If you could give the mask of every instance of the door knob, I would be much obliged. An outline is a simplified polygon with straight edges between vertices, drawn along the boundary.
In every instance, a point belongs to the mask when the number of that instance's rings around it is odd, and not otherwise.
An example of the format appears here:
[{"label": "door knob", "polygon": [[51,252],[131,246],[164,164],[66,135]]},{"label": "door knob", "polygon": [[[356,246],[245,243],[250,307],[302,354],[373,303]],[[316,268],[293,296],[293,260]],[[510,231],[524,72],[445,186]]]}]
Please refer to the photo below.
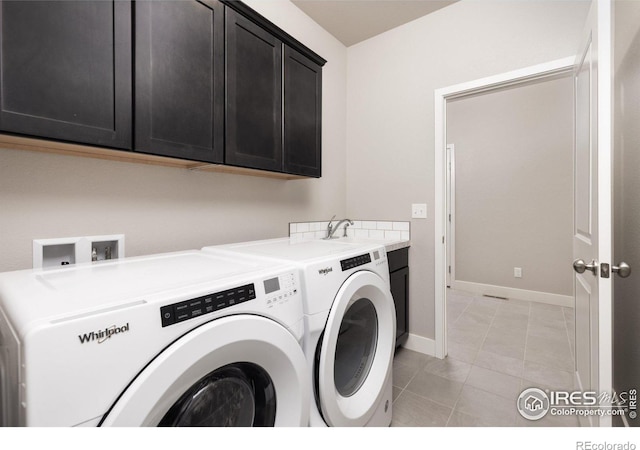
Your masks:
[{"label": "door knob", "polygon": [[575,271],[576,272],[581,274],[588,270],[592,272],[595,276],[597,273],[598,267],[598,263],[594,260],[592,260],[590,264],[586,264],[583,259],[578,259],[573,262],[573,267]]},{"label": "door knob", "polygon": [[623,262],[622,262],[617,266],[612,266],[611,271],[615,273],[622,278],[626,278],[630,276],[631,272],[631,268],[627,263]]}]

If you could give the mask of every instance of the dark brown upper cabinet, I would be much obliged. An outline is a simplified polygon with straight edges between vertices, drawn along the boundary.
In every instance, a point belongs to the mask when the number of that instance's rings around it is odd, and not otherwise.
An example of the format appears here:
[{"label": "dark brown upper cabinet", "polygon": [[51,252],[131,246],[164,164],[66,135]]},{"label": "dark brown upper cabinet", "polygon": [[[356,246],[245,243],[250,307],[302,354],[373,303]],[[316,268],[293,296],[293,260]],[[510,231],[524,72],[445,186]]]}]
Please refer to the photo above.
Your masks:
[{"label": "dark brown upper cabinet", "polygon": [[227,100],[226,105],[226,136],[225,163],[245,167],[275,171],[282,171],[283,166],[282,157],[282,42],[262,28],[232,9],[226,8],[226,56],[227,60],[226,77]]},{"label": "dark brown upper cabinet", "polygon": [[126,1],[101,1],[4,1],[0,3],[0,131],[129,150],[132,139],[132,86],[131,3]]},{"label": "dark brown upper cabinet", "polygon": [[224,6],[216,0],[162,1],[145,1],[135,2],[135,151],[198,161],[222,163],[224,152]]},{"label": "dark brown upper cabinet", "polygon": [[225,164],[274,171],[303,176],[321,177],[321,119],[322,97],[322,67],[326,61],[270,22],[242,3],[222,0],[226,4],[226,90],[227,94]]},{"label": "dark brown upper cabinet", "polygon": [[284,172],[293,174],[316,177],[321,177],[321,119],[322,97],[322,67],[292,48],[285,46],[284,51]]},{"label": "dark brown upper cabinet", "polygon": [[[238,167],[237,173],[248,173],[245,168],[276,172],[278,178],[320,177],[321,170],[322,67],[326,61],[281,29],[240,1],[224,0],[92,0],[81,1],[59,0],[0,0],[0,133],[5,140],[26,140],[30,137],[49,139],[58,143],[8,142],[12,145],[97,157],[150,162],[185,167],[214,168],[221,164]],[[136,151],[124,153],[94,147]]]}]

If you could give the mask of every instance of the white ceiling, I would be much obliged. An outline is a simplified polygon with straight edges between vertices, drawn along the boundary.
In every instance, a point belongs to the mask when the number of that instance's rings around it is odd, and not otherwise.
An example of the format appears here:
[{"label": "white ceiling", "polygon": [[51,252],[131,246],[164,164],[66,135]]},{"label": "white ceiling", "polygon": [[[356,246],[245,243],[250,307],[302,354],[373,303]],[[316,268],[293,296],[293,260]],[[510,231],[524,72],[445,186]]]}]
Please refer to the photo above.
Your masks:
[{"label": "white ceiling", "polygon": [[291,0],[298,7],[344,44],[350,46],[393,28],[411,21],[449,5],[457,0],[337,0]]}]

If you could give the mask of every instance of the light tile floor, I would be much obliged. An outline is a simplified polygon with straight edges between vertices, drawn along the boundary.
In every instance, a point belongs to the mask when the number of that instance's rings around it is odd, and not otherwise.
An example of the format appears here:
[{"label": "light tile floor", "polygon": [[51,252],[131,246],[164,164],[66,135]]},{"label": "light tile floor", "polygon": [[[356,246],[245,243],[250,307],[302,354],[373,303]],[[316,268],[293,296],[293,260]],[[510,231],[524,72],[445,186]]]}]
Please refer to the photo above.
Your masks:
[{"label": "light tile floor", "polygon": [[396,352],[393,369],[393,426],[579,426],[576,416],[563,417],[549,416],[534,422],[521,418],[516,409],[516,400],[522,390],[529,387],[538,387],[544,389],[569,389],[573,387],[574,341],[574,320],[573,309],[512,299],[500,300],[448,289],[447,296],[448,343],[449,356],[442,360],[402,348]]}]

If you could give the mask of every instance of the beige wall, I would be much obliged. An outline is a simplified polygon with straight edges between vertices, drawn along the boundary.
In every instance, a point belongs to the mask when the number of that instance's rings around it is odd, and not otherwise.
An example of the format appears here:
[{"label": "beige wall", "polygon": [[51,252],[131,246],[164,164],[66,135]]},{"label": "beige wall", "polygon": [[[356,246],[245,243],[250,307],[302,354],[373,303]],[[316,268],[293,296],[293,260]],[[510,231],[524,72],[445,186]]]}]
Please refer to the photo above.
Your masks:
[{"label": "beige wall", "polygon": [[636,385],[640,368],[640,357],[637,344],[640,340],[638,325],[640,321],[640,304],[637,299],[640,288],[640,209],[639,203],[640,183],[640,126],[640,55],[640,1],[621,1],[617,0],[614,4],[615,9],[614,32],[615,44],[614,61],[615,65],[614,88],[614,259],[613,263],[626,262],[631,266],[633,271],[629,278],[624,279],[614,276],[613,320],[614,340],[614,389],[619,392],[629,389]]},{"label": "beige wall", "polygon": [[0,150],[0,271],[30,268],[32,264],[32,239],[120,233],[126,234],[126,254],[130,256],[203,247],[210,244],[283,236],[288,235],[288,221],[328,220],[335,213],[341,218],[345,213],[346,69],[346,48],[288,1],[267,1],[249,0],[248,4],[328,60],[323,72],[323,175],[322,179],[285,181],[226,174],[190,172],[186,170],[105,161],[11,150]]},{"label": "beige wall", "polygon": [[[559,79],[545,81],[454,100],[447,103],[447,143],[455,145],[456,194],[455,225],[455,280],[564,295],[573,295],[572,244],[573,210],[573,91],[571,75]],[[514,267],[522,268],[522,278],[514,278]]]},{"label": "beige wall", "polygon": [[434,227],[433,218],[434,192],[434,89],[440,88],[568,56],[575,53],[588,8],[588,2],[544,1],[505,2],[501,1],[467,2],[463,1],[363,42],[348,49],[347,176],[347,215],[360,218],[410,220],[410,203],[426,202],[429,209],[427,220],[412,220],[411,276],[409,329],[412,333],[429,338],[434,338]]}]

